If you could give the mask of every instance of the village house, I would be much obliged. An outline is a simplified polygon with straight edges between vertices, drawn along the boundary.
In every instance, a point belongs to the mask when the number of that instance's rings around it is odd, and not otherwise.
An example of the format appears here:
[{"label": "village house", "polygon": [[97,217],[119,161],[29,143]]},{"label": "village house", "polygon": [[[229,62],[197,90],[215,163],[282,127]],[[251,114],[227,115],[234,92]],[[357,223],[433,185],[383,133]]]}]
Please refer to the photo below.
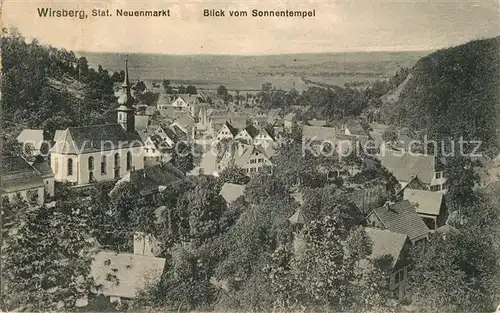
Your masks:
[{"label": "village house", "polygon": [[157,109],[160,113],[170,115],[174,112],[179,111],[189,113],[192,117],[196,116],[199,110],[199,104],[204,100],[197,94],[178,94],[174,95],[163,95],[159,100],[157,104]]},{"label": "village house", "polygon": [[235,139],[239,140],[247,144],[253,144],[253,141],[255,137],[259,134],[259,130],[254,126],[253,125],[249,125],[243,129],[242,128],[235,137]]},{"label": "village house", "polygon": [[430,230],[418,214],[415,205],[406,200],[405,200],[394,203],[387,203],[380,207],[375,209],[368,214],[366,218],[367,224],[372,227],[376,227],[405,235],[407,235],[410,240],[413,244],[427,239]]},{"label": "village house", "polygon": [[273,165],[270,159],[271,158],[262,147],[258,147],[237,142],[234,142],[220,151],[210,151],[204,154],[200,163],[200,174],[217,176],[225,169],[231,165],[234,165],[243,169],[248,176],[258,172],[264,167]]},{"label": "village house", "polygon": [[45,200],[45,185],[41,173],[38,171],[23,158],[19,156],[12,156],[8,157],[3,157],[0,166],[0,197],[8,199],[10,201],[14,201],[18,198],[30,203],[36,202],[38,204],[43,204]]},{"label": "village house", "polygon": [[40,174],[44,183],[45,193],[46,196],[50,198],[54,197],[55,193],[54,178],[54,174],[47,161],[40,157],[37,157],[32,164],[32,165]]},{"label": "village house", "polygon": [[164,140],[158,134],[154,134],[146,138],[144,142],[144,166],[145,168],[153,166],[162,163],[168,162],[172,158],[169,152],[169,148],[173,145],[169,145],[168,141]]},{"label": "village house", "polygon": [[[405,290],[407,285],[409,266],[410,266],[409,253],[411,243],[407,235],[395,232],[385,229],[381,229],[366,227],[365,231],[372,244],[372,250],[370,255],[365,259],[360,261],[360,267],[366,267],[369,261],[376,263],[378,261],[384,265],[389,267],[391,274],[389,281],[389,287],[393,294],[400,301],[404,300]],[[387,256],[391,259],[386,260]]]},{"label": "village house", "polygon": [[230,124],[230,123],[226,121],[225,123],[219,131],[216,138],[219,143],[219,141],[228,140],[233,140],[238,134],[238,129],[237,129]]},{"label": "village house", "polygon": [[364,137],[343,134],[339,134],[334,127],[322,127],[303,125],[303,135],[302,139],[304,145],[312,150],[316,154],[324,153],[328,154],[334,152],[343,156],[353,153],[360,152],[366,145],[366,141]]},{"label": "village house", "polygon": [[283,117],[284,129],[286,130],[290,130],[294,124],[296,121],[297,123],[297,117],[296,113],[289,113]]},{"label": "village house", "polygon": [[433,230],[445,225],[448,215],[447,208],[445,204],[444,194],[425,190],[405,189],[403,196],[403,200],[407,200],[415,205],[417,214],[422,218],[429,229]]},{"label": "village house", "polygon": [[128,303],[137,297],[138,292],[145,289],[148,285],[160,281],[166,262],[165,258],[159,258],[154,256],[154,250],[158,248],[152,237],[142,234],[136,234],[134,237],[134,253],[120,253],[109,251],[98,251],[93,257],[90,273],[94,280],[97,286],[93,292],[96,294],[105,296],[110,302],[119,304]]},{"label": "village house", "polygon": [[161,164],[141,169],[130,171],[122,178],[117,182],[111,193],[121,184],[128,182],[132,182],[140,188],[140,195],[144,197],[154,197],[163,190],[170,184],[176,181],[185,179],[184,174],[171,164],[167,163],[161,163]]},{"label": "village house", "polygon": [[79,185],[85,185],[95,181],[106,181],[117,180],[133,169],[140,169],[144,168],[143,149],[143,141],[135,129],[135,118],[133,105],[134,101],[130,93],[130,85],[128,73],[128,66],[126,66],[124,83],[122,85],[123,92],[118,99],[118,124],[99,125],[80,127],[70,127],[59,134],[51,151],[50,163],[54,173],[54,179],[58,182],[69,182]]},{"label": "village house", "polygon": [[377,157],[380,159],[382,165],[392,172],[401,185],[401,188],[405,188],[408,183],[416,176],[424,183],[429,190],[433,191],[437,191],[445,193],[447,188],[444,170],[440,168],[435,156],[433,155],[421,154],[386,150]]},{"label": "village house", "polygon": [[358,137],[363,137],[365,141],[369,139],[369,135],[365,129],[361,125],[360,121],[356,120],[350,120],[344,125],[343,129],[343,133],[347,135],[350,135]]}]

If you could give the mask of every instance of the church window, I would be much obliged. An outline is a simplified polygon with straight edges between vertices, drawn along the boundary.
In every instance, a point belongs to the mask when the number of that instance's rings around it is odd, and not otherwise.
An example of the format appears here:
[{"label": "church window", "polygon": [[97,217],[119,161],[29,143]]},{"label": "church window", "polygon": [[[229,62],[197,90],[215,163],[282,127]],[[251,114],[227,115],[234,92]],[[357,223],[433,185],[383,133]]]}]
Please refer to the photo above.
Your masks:
[{"label": "church window", "polygon": [[89,171],[93,171],[94,169],[94,157],[92,156],[91,155],[88,159],[88,167]]},{"label": "church window", "polygon": [[119,168],[120,166],[120,157],[119,153],[116,153],[114,157],[114,166],[115,168]]},{"label": "church window", "polygon": [[127,171],[130,170],[131,170],[132,166],[132,155],[130,151],[128,151],[127,154]]},{"label": "church window", "polygon": [[68,159],[67,166],[67,175],[69,176],[73,175],[73,161],[70,157],[70,159]]},{"label": "church window", "polygon": [[104,156],[101,156],[101,175],[105,175],[106,173],[106,156],[102,155]]}]

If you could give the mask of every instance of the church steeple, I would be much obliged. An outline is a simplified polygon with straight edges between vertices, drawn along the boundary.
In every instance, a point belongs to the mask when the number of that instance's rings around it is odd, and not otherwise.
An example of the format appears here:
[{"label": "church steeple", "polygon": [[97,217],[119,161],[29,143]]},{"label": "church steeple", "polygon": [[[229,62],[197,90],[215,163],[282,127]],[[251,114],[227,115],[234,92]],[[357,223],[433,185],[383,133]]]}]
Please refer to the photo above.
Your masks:
[{"label": "church steeple", "polygon": [[125,74],[124,81],[122,85],[122,95],[118,98],[118,102],[119,106],[117,110],[118,114],[118,123],[121,124],[124,129],[131,132],[135,131],[135,117],[133,103],[134,105],[134,100],[131,95],[131,88],[129,79],[128,66],[128,60],[126,60],[125,67]]}]

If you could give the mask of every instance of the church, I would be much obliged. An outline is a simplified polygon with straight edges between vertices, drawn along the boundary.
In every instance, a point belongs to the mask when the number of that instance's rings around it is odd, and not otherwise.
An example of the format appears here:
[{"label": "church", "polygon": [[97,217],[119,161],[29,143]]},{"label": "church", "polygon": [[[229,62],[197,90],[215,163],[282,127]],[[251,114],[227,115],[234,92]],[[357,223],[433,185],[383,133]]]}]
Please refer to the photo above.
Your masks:
[{"label": "church", "polygon": [[81,127],[70,127],[60,132],[56,139],[50,155],[50,162],[54,175],[54,180],[58,182],[69,182],[78,185],[84,185],[96,182],[117,180],[123,177],[131,170],[144,169],[144,155],[143,150],[144,144],[135,128],[135,119],[134,100],[131,95],[131,88],[128,71],[128,63],[127,61],[124,81],[122,85],[122,94],[118,97],[117,124],[94,125]]}]

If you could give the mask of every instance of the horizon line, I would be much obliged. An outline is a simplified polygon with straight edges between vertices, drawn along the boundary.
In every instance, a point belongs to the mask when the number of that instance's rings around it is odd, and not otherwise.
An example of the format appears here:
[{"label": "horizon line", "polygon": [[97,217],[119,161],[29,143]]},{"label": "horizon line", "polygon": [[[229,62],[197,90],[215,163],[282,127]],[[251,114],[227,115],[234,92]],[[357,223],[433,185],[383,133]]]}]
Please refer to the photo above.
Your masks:
[{"label": "horizon line", "polygon": [[138,55],[150,55],[173,56],[227,56],[250,57],[280,56],[287,55],[310,55],[314,54],[318,55],[337,54],[383,53],[424,53],[426,52],[431,53],[443,49],[454,47],[452,46],[447,47],[424,49],[398,50],[350,50],[340,51],[318,52],[294,52],[272,53],[251,53],[247,54],[233,53],[172,53],[150,52],[132,52],[102,51],[80,50],[75,50],[72,52],[82,54],[89,53],[96,54],[101,53],[105,54]]}]

